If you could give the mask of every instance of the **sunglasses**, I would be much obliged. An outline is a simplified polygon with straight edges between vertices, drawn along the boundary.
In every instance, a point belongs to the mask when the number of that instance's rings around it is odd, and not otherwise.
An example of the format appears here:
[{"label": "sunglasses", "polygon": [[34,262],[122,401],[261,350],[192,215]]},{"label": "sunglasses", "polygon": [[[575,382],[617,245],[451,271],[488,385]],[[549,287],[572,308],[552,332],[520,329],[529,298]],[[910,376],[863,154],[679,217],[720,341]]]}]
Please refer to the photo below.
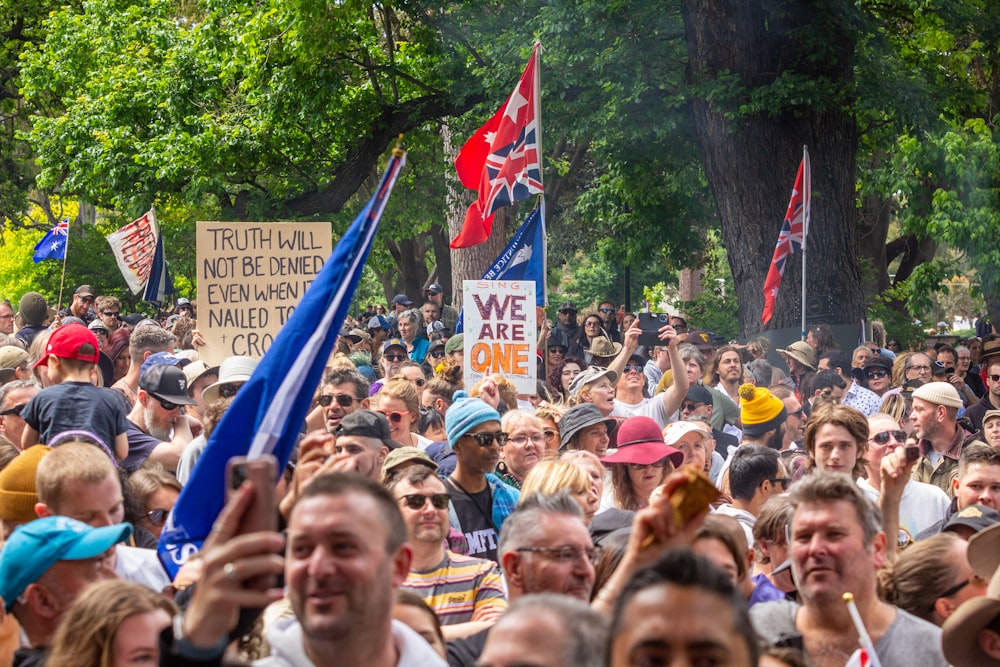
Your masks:
[{"label": "sunglasses", "polygon": [[501,448],[506,444],[509,436],[501,431],[491,433],[467,433],[462,437],[468,437],[476,440],[480,447],[484,448],[489,447],[494,439]]},{"label": "sunglasses", "polygon": [[358,401],[362,400],[346,394],[322,394],[317,399],[318,406],[329,407],[335,401],[341,407],[350,407],[356,400]]},{"label": "sunglasses", "polygon": [[992,374],[988,376],[990,381],[991,381],[995,382],[1000,381],[1000,375]]},{"label": "sunglasses", "polygon": [[380,411],[391,423],[400,423],[403,419],[404,414],[409,414],[409,411],[402,411],[388,412]]},{"label": "sunglasses", "polygon": [[773,484],[780,485],[783,491],[787,490],[788,486],[792,479],[788,477],[777,477],[775,478],[770,478],[767,480]]},{"label": "sunglasses", "polygon": [[232,398],[237,392],[239,386],[233,383],[225,383],[219,386],[219,396],[222,398]]},{"label": "sunglasses", "polygon": [[28,403],[24,403],[13,406],[6,410],[0,411],[0,416],[5,416],[13,414],[20,417],[22,411],[27,404]]},{"label": "sunglasses", "polygon": [[181,404],[173,403],[156,396],[154,397],[160,404],[164,410],[168,411],[172,411],[181,407]]},{"label": "sunglasses", "polygon": [[119,311],[102,311],[102,315],[110,317],[112,316],[116,317],[119,315]]},{"label": "sunglasses", "polygon": [[423,387],[427,381],[423,378],[418,378],[414,380],[411,381],[418,387]]},{"label": "sunglasses", "polygon": [[162,526],[165,522],[170,510],[166,509],[154,509],[146,512],[147,520],[154,526]]},{"label": "sunglasses", "polygon": [[589,321],[585,322],[584,326],[590,328],[597,328],[601,326],[601,322]]},{"label": "sunglasses", "polygon": [[902,430],[889,430],[891,431],[882,432],[875,435],[870,439],[878,445],[886,445],[891,439],[895,439],[897,442],[902,443],[906,441],[907,437],[907,433]]},{"label": "sunglasses", "polygon": [[431,357],[436,359],[443,358],[447,355],[443,348],[439,348],[434,350],[429,353]]},{"label": "sunglasses", "polygon": [[626,364],[623,371],[624,373],[633,372],[642,374],[643,368],[641,365],[633,364]]},{"label": "sunglasses", "polygon": [[606,308],[601,308],[600,307],[599,312],[606,314],[609,314],[614,313],[614,309]]},{"label": "sunglasses", "polygon": [[391,362],[395,362],[402,361],[406,360],[406,355],[398,354],[386,354],[382,356],[387,360]]},{"label": "sunglasses", "polygon": [[706,404],[702,403],[690,402],[686,402],[681,405],[682,411],[691,412],[697,409],[701,406]]},{"label": "sunglasses", "polygon": [[421,494],[409,494],[401,496],[400,500],[404,501],[407,507],[412,510],[422,510],[426,504],[426,501],[430,501],[434,509],[439,510],[443,510],[448,508],[450,499],[450,495],[445,493],[427,495]]},{"label": "sunglasses", "polygon": [[639,471],[647,469],[651,467],[654,468],[664,468],[666,461],[666,457],[650,464],[630,463],[628,464],[631,470]]},{"label": "sunglasses", "polygon": [[870,379],[882,378],[887,376],[888,372],[885,370],[877,370],[873,371],[867,371],[866,375]]},{"label": "sunglasses", "polygon": [[94,301],[94,297],[90,296],[81,296],[79,300],[83,303],[93,303]]},{"label": "sunglasses", "polygon": [[543,433],[546,439],[553,438],[551,437],[556,437],[560,434],[556,431],[550,430],[544,430]]}]

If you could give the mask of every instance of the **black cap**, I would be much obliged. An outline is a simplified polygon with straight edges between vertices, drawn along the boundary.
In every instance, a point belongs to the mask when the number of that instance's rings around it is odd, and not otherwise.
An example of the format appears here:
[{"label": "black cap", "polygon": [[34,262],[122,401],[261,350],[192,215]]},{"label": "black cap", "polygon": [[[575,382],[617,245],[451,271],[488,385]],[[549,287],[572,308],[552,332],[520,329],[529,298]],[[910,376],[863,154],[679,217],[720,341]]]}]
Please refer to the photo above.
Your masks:
[{"label": "black cap", "polygon": [[84,284],[79,286],[74,293],[75,295],[90,296],[94,296],[94,292],[93,288],[89,285]]},{"label": "black cap", "polygon": [[1000,512],[994,509],[981,505],[975,504],[964,508],[951,516],[942,528],[942,532],[951,531],[960,526],[968,527],[977,533],[982,530],[1000,522]]},{"label": "black cap", "polygon": [[444,291],[443,287],[440,284],[434,283],[429,286],[425,289],[425,293],[442,294]]},{"label": "black cap", "polygon": [[195,405],[196,401],[187,396],[187,379],[183,370],[175,366],[164,364],[158,364],[151,367],[140,376],[139,387],[156,398],[183,405]]},{"label": "black cap", "polygon": [[713,404],[712,396],[708,389],[698,383],[694,385],[690,386],[686,394],[686,400],[709,405]]},{"label": "black cap", "polygon": [[558,309],[559,312],[570,312],[577,313],[578,311],[575,305],[571,302],[564,302]]},{"label": "black cap", "polygon": [[337,436],[351,435],[378,439],[391,449],[396,449],[402,447],[401,443],[392,439],[388,421],[383,413],[361,409],[347,415],[341,420],[336,432]]}]

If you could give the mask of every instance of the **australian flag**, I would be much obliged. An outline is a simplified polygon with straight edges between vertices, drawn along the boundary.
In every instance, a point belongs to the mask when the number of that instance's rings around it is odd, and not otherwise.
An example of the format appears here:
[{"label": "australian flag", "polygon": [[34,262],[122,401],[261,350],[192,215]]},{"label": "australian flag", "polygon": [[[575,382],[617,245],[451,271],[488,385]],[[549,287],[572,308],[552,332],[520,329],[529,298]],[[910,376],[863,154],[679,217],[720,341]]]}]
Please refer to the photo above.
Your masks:
[{"label": "australian flag", "polygon": [[231,457],[242,455],[255,458],[268,454],[274,455],[283,469],[296,445],[299,433],[339,331],[345,319],[390,193],[405,161],[405,153],[397,148],[375,194],[348,229],[259,364],[249,380],[240,390],[211,436],[188,482],[184,487],[166,523],[158,544],[158,556],[172,579],[187,559],[201,547],[224,504],[226,463]]},{"label": "australian flag", "polygon": [[451,242],[451,248],[469,247],[483,242],[490,236],[494,212],[499,209],[543,191],[539,139],[539,128],[537,58],[540,45],[536,44],[528,63],[515,89],[501,108],[465,143],[455,161],[455,168],[464,187],[478,190],[477,200],[468,208],[462,230]]},{"label": "australian flag", "polygon": [[793,190],[773,255],[771,264],[764,285],[763,291],[765,302],[761,318],[762,324],[766,325],[772,317],[775,302],[788,258],[803,247],[808,231],[811,197],[811,186],[810,165],[808,153],[805,149],[799,166]]},{"label": "australian flag", "polygon": [[66,218],[56,224],[52,229],[48,231],[36,245],[34,249],[33,260],[36,264],[46,259],[64,260],[66,255],[66,247],[68,243],[68,234],[69,220]]},{"label": "australian flag", "polygon": [[[544,218],[544,200],[537,208],[533,210],[514,236],[489,269],[480,277],[484,280],[531,280],[535,282],[536,305],[544,308],[547,304],[547,237]],[[463,308],[456,323],[456,334],[463,331]]]}]

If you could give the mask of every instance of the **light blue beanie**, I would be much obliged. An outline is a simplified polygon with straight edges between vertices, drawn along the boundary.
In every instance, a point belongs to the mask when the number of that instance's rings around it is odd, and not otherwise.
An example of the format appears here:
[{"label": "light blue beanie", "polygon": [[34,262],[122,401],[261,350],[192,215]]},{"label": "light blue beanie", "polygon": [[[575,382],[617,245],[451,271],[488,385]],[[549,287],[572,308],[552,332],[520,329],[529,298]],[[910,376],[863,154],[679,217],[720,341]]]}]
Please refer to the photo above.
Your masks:
[{"label": "light blue beanie", "polygon": [[484,422],[493,421],[499,422],[501,418],[499,412],[481,399],[461,396],[465,392],[456,392],[456,401],[447,409],[445,417],[445,426],[449,443],[453,447],[462,436]]}]

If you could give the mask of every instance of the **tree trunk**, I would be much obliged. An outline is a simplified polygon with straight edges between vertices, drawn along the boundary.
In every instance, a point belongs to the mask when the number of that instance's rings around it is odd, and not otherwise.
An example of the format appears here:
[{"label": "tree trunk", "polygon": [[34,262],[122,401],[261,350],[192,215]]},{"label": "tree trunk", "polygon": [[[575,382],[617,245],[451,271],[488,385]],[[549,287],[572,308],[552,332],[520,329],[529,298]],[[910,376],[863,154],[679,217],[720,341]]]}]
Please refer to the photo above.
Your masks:
[{"label": "tree trunk", "polygon": [[[857,141],[855,121],[846,109],[849,101],[841,98],[812,102],[812,106],[779,106],[778,93],[791,97],[788,81],[774,82],[780,77],[827,80],[831,88],[850,88],[855,40],[844,6],[836,2],[824,8],[806,0],[788,0],[775,4],[752,0],[684,0],[684,18],[691,82],[703,90],[743,87],[735,93],[703,93],[693,98],[696,132],[707,176],[718,210],[738,299],[740,335],[747,336],[759,331],[764,299],[762,290],[804,145],[808,145],[812,164],[812,218],[807,245],[807,282],[809,323],[857,322],[864,313],[864,298],[856,242],[858,216],[855,204],[855,153]],[[801,256],[796,254],[788,260],[770,329],[798,326],[801,310]],[[822,57],[811,60],[800,50],[807,44],[824,44]],[[753,94],[762,95],[762,109],[747,111]]]}]

